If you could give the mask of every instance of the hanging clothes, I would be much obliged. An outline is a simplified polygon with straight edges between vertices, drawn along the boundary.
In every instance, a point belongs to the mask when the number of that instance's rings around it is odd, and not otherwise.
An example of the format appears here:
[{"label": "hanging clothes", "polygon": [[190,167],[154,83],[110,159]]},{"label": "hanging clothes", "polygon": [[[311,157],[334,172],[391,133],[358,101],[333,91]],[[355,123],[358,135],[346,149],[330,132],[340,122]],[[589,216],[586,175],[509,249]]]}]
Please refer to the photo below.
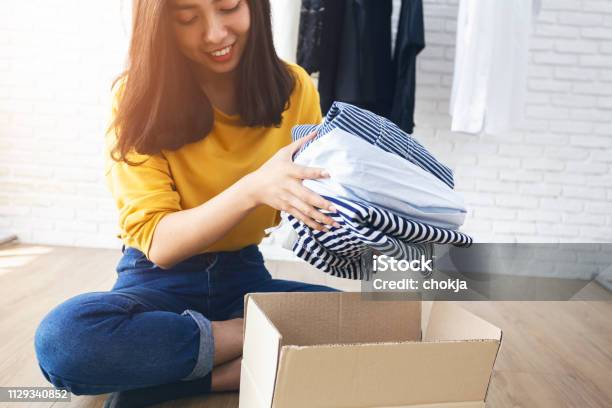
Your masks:
[{"label": "hanging clothes", "polygon": [[274,44],[277,54],[280,58],[288,62],[295,63],[297,50],[298,38],[298,28],[300,17],[300,12],[301,0],[270,0],[273,37]]},{"label": "hanging clothes", "polygon": [[[283,213],[282,217],[295,231],[294,242],[289,243],[295,254],[319,269],[335,276],[354,279],[368,279],[371,275],[371,255],[376,252],[399,259],[416,259],[420,256],[431,256],[432,243],[460,245],[471,245],[471,237],[455,230],[463,221],[465,212],[462,200],[452,191],[453,181],[452,171],[438,161],[419,143],[388,120],[373,113],[348,104],[335,102],[321,125],[297,125],[291,132],[294,141],[317,129],[317,136],[294,154],[294,162],[307,166],[313,158],[325,167],[325,157],[319,149],[339,147],[348,155],[357,154],[356,160],[346,160],[330,173],[332,180],[343,185],[338,189],[323,180],[311,180],[307,187],[319,192],[337,208],[338,212],[327,214],[341,225],[326,232],[313,230],[291,215]],[[398,191],[378,194],[371,190],[373,184],[388,185]],[[390,177],[386,165],[406,169],[406,174]],[[331,165],[337,164],[338,156],[328,156]],[[368,172],[369,179],[364,172],[378,166],[382,171]],[[353,180],[350,173],[352,169],[356,169]],[[407,205],[401,205],[402,197]],[[310,149],[316,149],[311,155]]]},{"label": "hanging clothes", "polygon": [[[391,56],[391,22],[392,0],[326,0],[322,18],[323,23],[320,61],[326,61],[320,64],[319,90],[321,97],[321,107],[323,112],[327,111],[335,99],[353,104],[383,115],[389,115],[393,94],[393,72]],[[300,43],[306,40],[302,37]]]},{"label": "hanging clothes", "polygon": [[416,64],[417,56],[425,47],[425,39],[422,0],[402,0],[395,47],[393,66],[395,81],[395,90],[390,118],[395,123],[403,130],[408,133],[412,133],[414,126],[414,117],[416,82]]},{"label": "hanging clothes", "polygon": [[[297,48],[297,63],[305,69],[310,74],[319,70],[321,65],[322,57],[322,39],[324,38],[323,31],[324,26],[323,22],[325,15],[328,11],[324,0],[302,0],[300,15],[299,30],[299,40]],[[323,42],[328,40],[326,38]]]},{"label": "hanging clothes", "polygon": [[319,71],[318,86],[322,111],[327,112],[334,100],[346,102],[390,118],[407,133],[412,133],[414,125],[414,115],[417,55],[425,47],[422,0],[402,0],[394,58],[391,53],[391,28],[392,0],[302,0],[302,9],[298,50],[298,63],[310,73]]},{"label": "hanging clothes", "polygon": [[320,96],[320,103],[322,112],[326,113],[335,99],[335,84],[338,76],[339,50],[342,44],[343,37],[339,34],[344,30],[344,22],[345,4],[347,0],[324,0],[324,9],[322,17],[322,32],[321,36],[325,40],[320,42],[320,59],[317,67],[319,72],[318,89]]},{"label": "hanging clothes", "polygon": [[478,133],[484,130],[488,133],[495,134],[509,130],[522,120],[526,89],[529,43],[529,38],[534,15],[539,9],[539,0],[492,1],[488,0],[461,0],[459,6],[456,47],[453,82],[450,104],[450,113],[452,117],[451,131]]}]

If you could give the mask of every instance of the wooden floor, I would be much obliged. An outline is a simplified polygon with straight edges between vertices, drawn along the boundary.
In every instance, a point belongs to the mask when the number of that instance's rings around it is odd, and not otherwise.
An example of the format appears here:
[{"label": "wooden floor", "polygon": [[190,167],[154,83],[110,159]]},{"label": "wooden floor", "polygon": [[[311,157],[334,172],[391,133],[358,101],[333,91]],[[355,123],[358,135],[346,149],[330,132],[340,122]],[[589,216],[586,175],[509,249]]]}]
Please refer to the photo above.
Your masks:
[{"label": "wooden floor", "polygon": [[[593,407],[612,408],[612,301],[572,301],[568,302],[463,302],[461,305],[503,329],[504,335],[502,347],[497,361],[488,396],[488,407],[501,408]],[[119,256],[118,251],[24,245],[0,246],[0,386],[48,386],[36,363],[33,346],[33,337],[36,326],[49,309],[66,299],[83,292],[109,290],[115,279],[114,268]],[[274,263],[269,266],[273,275],[283,277],[337,286],[345,290],[358,289],[355,283],[330,278],[321,273],[298,268],[290,264]],[[237,395],[232,393],[178,401],[159,405],[159,407],[237,407]],[[0,405],[19,407],[101,407],[105,397],[73,396],[71,403],[17,403]]]}]

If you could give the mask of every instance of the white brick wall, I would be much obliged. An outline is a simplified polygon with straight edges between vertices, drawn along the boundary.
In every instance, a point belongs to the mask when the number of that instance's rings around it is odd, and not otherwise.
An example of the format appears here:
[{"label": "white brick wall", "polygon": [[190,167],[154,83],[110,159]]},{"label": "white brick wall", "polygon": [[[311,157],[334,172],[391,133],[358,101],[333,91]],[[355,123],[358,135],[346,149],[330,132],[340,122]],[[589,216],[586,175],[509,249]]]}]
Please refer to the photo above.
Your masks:
[{"label": "white brick wall", "polygon": [[[465,229],[481,241],[557,242],[564,241],[612,241],[612,24],[612,1],[564,0],[545,0],[532,44],[528,82],[527,127],[502,135],[472,135],[450,132],[448,109],[452,76],[457,8],[457,0],[425,0],[427,47],[419,59],[417,105],[415,134],[427,147],[456,170],[457,188],[463,193],[470,211]],[[120,69],[126,53],[129,1],[9,0],[0,2],[0,230],[11,231],[27,242],[108,247],[117,247],[114,207],[104,184],[102,170],[102,138],[109,111],[109,85]]]},{"label": "white brick wall", "polygon": [[33,0],[29,1],[9,0],[0,2],[0,230],[16,233],[22,241],[72,245],[117,247],[114,206],[103,183],[102,164],[103,135],[110,110],[109,90],[113,78],[120,72],[126,53],[129,28],[130,1]]}]

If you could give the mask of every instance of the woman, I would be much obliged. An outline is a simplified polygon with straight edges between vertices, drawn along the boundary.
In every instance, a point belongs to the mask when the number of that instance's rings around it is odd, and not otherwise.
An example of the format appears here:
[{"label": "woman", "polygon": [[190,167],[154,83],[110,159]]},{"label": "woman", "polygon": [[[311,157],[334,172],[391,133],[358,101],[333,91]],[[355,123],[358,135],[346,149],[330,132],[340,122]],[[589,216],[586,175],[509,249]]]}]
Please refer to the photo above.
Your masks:
[{"label": "woman", "polygon": [[58,387],[66,387],[76,394],[97,394],[113,392],[106,406],[143,406],[168,399],[214,391],[238,389],[242,343],[243,296],[250,292],[303,291],[330,291],[328,287],[270,278],[256,245],[261,241],[265,229],[279,222],[279,210],[287,211],[315,229],[334,227],[334,221],[324,213],[335,210],[328,201],[303,187],[300,180],[328,177],[324,169],[299,167],[291,162],[292,154],[304,141],[291,144],[290,128],[297,123],[319,123],[321,119],[318,94],[304,70],[278,60],[272,44],[269,0],[138,0],[134,2],[133,27],[128,68],[119,80],[113,121],[107,139],[107,180],[118,207],[124,254],[117,268],[118,279],[111,291],[81,294],[59,305],[46,316],[37,330],[35,344],[40,367],[48,380]]}]

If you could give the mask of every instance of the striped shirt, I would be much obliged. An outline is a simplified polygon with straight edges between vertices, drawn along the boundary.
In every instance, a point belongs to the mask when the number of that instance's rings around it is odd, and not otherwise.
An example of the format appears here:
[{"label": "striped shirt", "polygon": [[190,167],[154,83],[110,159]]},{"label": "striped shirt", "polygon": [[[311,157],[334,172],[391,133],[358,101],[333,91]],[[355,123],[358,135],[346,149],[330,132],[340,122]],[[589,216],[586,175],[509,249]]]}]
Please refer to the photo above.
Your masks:
[{"label": "striped shirt", "polygon": [[[290,214],[283,213],[283,219],[289,223],[298,235],[291,249],[296,255],[322,271],[338,277],[353,279],[370,280],[372,273],[372,254],[383,254],[396,259],[418,259],[421,255],[430,258],[433,253],[433,244],[449,244],[466,247],[472,243],[471,237],[455,230],[437,227],[402,216],[375,205],[345,198],[323,195],[337,208],[337,213],[326,213],[341,226],[326,232],[313,230]],[[293,128],[292,135],[294,141],[316,130],[318,134],[313,141],[322,138],[332,130],[339,128],[354,135],[385,151],[392,153],[422,168],[453,189],[454,184],[452,171],[438,161],[419,143],[388,120],[370,112],[345,103],[335,102],[321,125],[300,125]],[[308,142],[294,155],[295,159],[313,142]]]}]

